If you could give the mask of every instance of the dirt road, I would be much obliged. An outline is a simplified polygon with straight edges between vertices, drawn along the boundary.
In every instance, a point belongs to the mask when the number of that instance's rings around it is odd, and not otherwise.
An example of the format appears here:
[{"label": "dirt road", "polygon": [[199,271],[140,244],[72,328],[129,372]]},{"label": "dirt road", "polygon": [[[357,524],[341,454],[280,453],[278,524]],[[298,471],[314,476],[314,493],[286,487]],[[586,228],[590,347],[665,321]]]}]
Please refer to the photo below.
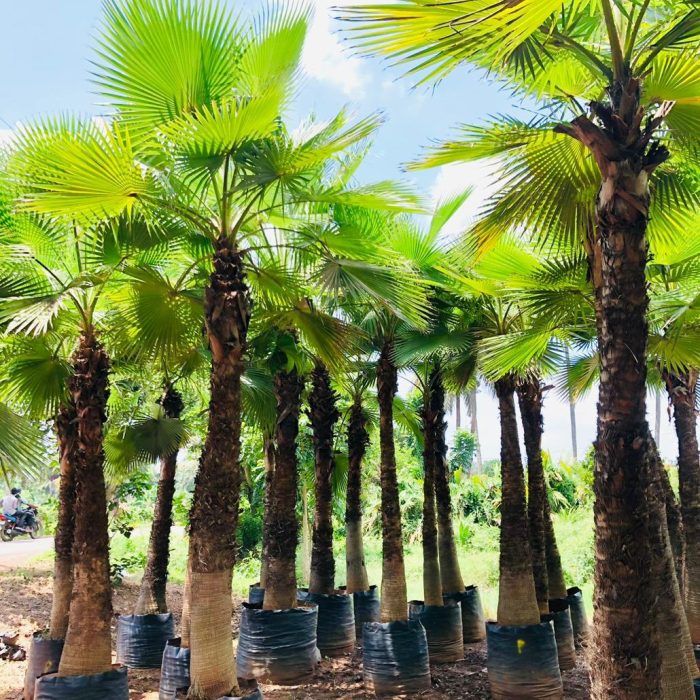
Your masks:
[{"label": "dirt road", "polygon": [[10,571],[14,569],[26,566],[34,559],[41,554],[53,548],[53,537],[44,537],[34,540],[24,536],[9,542],[0,542],[0,573]]}]

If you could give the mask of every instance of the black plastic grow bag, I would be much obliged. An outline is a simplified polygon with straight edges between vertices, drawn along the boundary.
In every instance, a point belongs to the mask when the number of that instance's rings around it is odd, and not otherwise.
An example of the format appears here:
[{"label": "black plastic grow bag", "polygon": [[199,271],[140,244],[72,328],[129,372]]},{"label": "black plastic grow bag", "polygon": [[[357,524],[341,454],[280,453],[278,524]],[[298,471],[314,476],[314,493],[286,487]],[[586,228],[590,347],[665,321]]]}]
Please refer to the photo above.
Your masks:
[{"label": "black plastic grow bag", "polygon": [[581,589],[577,587],[567,588],[567,599],[569,604],[575,643],[577,648],[586,643],[589,632],[589,628]]},{"label": "black plastic grow bag", "polygon": [[346,593],[326,594],[307,593],[306,603],[316,604],[318,608],[317,637],[317,646],[322,655],[332,657],[339,656],[353,651],[355,646],[355,623],[352,597]]},{"label": "black plastic grow bag", "polygon": [[174,700],[179,689],[188,689],[190,684],[190,649],[181,647],[181,638],[175,638],[168,641],[163,651],[159,692],[159,700]]},{"label": "black plastic grow bag", "polygon": [[316,642],[316,632],[318,616],[318,609],[316,605],[308,605],[286,610],[262,610],[260,604],[254,605],[243,603],[240,622],[240,632],[237,656],[237,669],[238,677],[246,680],[255,679],[281,684],[295,684],[310,678],[321,657]]},{"label": "black plastic grow bag", "polygon": [[464,643],[476,643],[484,640],[486,635],[485,624],[485,620],[479,590],[477,586],[472,585],[465,587],[465,590],[459,593],[447,594],[443,595],[444,600],[454,600],[459,602],[461,607],[463,639]]},{"label": "black plastic grow bag", "polygon": [[127,671],[126,667],[119,667],[107,672],[86,676],[60,676],[53,674],[42,676],[36,680],[34,700],[128,700],[129,695]]},{"label": "black plastic grow bag", "polygon": [[41,632],[37,632],[33,635],[28,656],[28,663],[25,675],[23,700],[33,700],[34,696],[36,679],[40,676],[57,672],[65,640],[59,639],[44,639]]},{"label": "black plastic grow bag", "polygon": [[164,614],[132,615],[120,615],[117,622],[117,638],[116,642],[117,662],[131,668],[157,668],[161,666],[164,650],[167,642],[175,636],[175,626],[173,617],[171,613]]},{"label": "black plastic grow bag", "polygon": [[378,695],[395,695],[405,693],[417,693],[430,689],[431,685],[428,650],[425,629],[419,620],[409,620],[384,623],[377,622],[365,623],[363,634],[363,673],[366,686]]},{"label": "black plastic grow bag", "polygon": [[[356,640],[361,641],[362,637],[363,627],[365,622],[378,622],[380,619],[380,602],[377,585],[372,585],[368,591],[359,591],[353,593],[353,603]],[[345,591],[346,587],[342,586],[340,590]]]},{"label": "black plastic grow bag", "polygon": [[426,633],[430,663],[449,663],[461,660],[464,656],[464,651],[461,612],[460,604],[453,600],[446,600],[444,606],[435,606],[425,605],[423,601],[410,601],[409,606],[409,619],[420,620],[425,629]]},{"label": "black plastic grow bag", "polygon": [[353,600],[356,631],[356,637],[361,640],[362,637],[364,622],[378,622],[380,619],[380,602],[377,585],[372,585],[368,591],[353,592]]},{"label": "black plastic grow bag", "polygon": [[264,588],[260,587],[259,583],[256,583],[249,586],[248,602],[252,604],[262,604],[264,597]]},{"label": "black plastic grow bag", "polygon": [[549,604],[550,614],[554,623],[555,636],[557,645],[560,670],[564,671],[573,669],[576,664],[576,655],[573,628],[568,599],[550,599]]},{"label": "black plastic grow bag", "polygon": [[[261,689],[258,688],[242,696],[224,696],[216,700],[265,700]],[[182,700],[185,700],[188,692],[183,689],[173,696],[173,700],[182,698]]]},{"label": "black plastic grow bag", "polygon": [[532,698],[534,700],[563,700],[562,680],[559,666],[553,621],[549,620],[538,624],[521,626],[509,626],[491,622],[486,623],[488,653],[487,666],[489,683],[493,700],[508,700]]}]

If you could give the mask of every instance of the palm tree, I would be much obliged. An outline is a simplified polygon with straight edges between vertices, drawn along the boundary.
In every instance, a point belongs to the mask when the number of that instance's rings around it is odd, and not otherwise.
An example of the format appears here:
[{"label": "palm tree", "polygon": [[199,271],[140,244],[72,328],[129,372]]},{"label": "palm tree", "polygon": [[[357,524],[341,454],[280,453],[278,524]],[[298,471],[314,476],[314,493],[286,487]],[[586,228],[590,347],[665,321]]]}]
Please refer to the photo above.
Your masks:
[{"label": "palm tree", "polygon": [[[70,370],[69,357],[65,357],[66,339],[60,335],[48,334],[39,338],[8,337],[2,349],[3,356],[2,396],[23,414],[37,420],[47,420],[53,422],[58,448],[60,477],[58,498],[59,504],[54,539],[55,548],[52,602],[48,638],[54,640],[64,640],[68,625],[73,563],[72,551],[75,505],[75,481],[73,469],[77,445],[75,408],[68,399],[67,382]],[[40,458],[36,450],[41,441],[36,435],[23,443],[20,450],[14,439],[25,439],[26,431],[19,424],[11,427],[2,443],[5,447],[7,458],[2,462],[5,481],[13,477],[18,466],[26,465],[20,474],[27,477],[33,476],[32,463]],[[7,296],[14,296],[16,290]]]},{"label": "palm tree", "polygon": [[398,389],[398,377],[397,368],[393,357],[395,325],[391,319],[381,319],[381,348],[377,365],[377,395],[379,407],[380,476],[382,495],[382,542],[383,546],[381,599],[380,616],[382,622],[407,620],[408,603],[403,548],[399,494],[396,472],[396,463],[394,437],[393,401]]},{"label": "palm tree", "polygon": [[[184,408],[183,398],[172,379],[166,381],[156,401],[156,409],[151,414],[132,416],[121,417],[114,405],[110,406],[110,417],[106,440],[106,452],[112,473],[120,475],[140,466],[149,465],[158,460],[160,465],[155,504],[146,560],[146,564],[134,613],[139,616],[168,613],[166,593],[172,519],[172,510],[178,454],[181,444],[188,438],[181,419]],[[139,372],[130,366],[130,393],[134,391],[134,382]],[[119,368],[123,374],[126,368]]]},{"label": "palm tree", "polygon": [[[561,3],[533,0],[517,3],[450,2],[437,5],[411,0],[397,6],[379,3],[351,9],[349,16],[364,21],[359,42],[411,64],[411,70],[435,80],[465,60],[493,72],[525,93],[554,100],[576,114],[569,124],[558,118],[549,122],[556,132],[569,136],[577,156],[572,165],[595,163],[601,197],[583,200],[573,191],[574,208],[566,198],[567,215],[560,220],[587,249],[595,292],[596,317],[601,353],[600,411],[596,447],[596,546],[597,550],[593,698],[651,698],[659,695],[660,662],[659,639],[654,620],[654,570],[663,563],[655,561],[649,546],[656,517],[649,512],[648,493],[652,479],[651,441],[645,415],[647,326],[645,316],[648,303],[645,275],[647,256],[646,233],[651,204],[650,181],[670,156],[668,143],[680,150],[698,143],[697,88],[688,88],[687,77],[693,70],[699,11],[695,6],[655,0],[625,9],[610,0],[573,5],[562,13]],[[537,179],[537,191],[511,190],[530,219],[550,216],[556,191]],[[582,114],[579,98],[590,101],[589,114]],[[632,562],[633,572],[616,564],[624,559]],[[542,238],[551,230],[531,228]],[[643,666],[634,664],[640,657],[647,660]]]},{"label": "palm tree", "polygon": [[348,376],[348,391],[351,401],[347,418],[348,471],[345,516],[346,538],[346,587],[349,594],[370,591],[370,586],[365,561],[362,527],[362,502],[361,498],[362,480],[362,466],[365,453],[370,441],[368,426],[369,417],[364,405],[369,383],[368,373],[361,370]]},{"label": "palm tree", "polygon": [[423,378],[425,408],[430,414],[427,426],[430,433],[424,449],[432,451],[432,464],[437,512],[439,564],[442,593],[449,595],[460,595],[465,589],[458,559],[452,519],[452,508],[447,461],[444,378],[446,357],[452,366],[450,372],[458,391],[464,388],[472,378],[473,358],[469,351],[473,338],[468,326],[469,320],[460,324],[450,318],[452,301],[439,291],[455,284],[454,263],[451,259],[449,243],[446,239],[445,228],[470,195],[471,190],[467,189],[436,204],[427,228],[422,229],[409,220],[403,220],[392,235],[392,246],[408,260],[432,286],[431,311],[433,316],[432,325],[428,333],[405,328],[397,346],[401,362],[434,361],[433,371]]},{"label": "palm tree", "polygon": [[332,491],[332,479],[334,467],[333,442],[335,425],[341,416],[336,406],[338,397],[331,384],[331,377],[323,361],[317,360],[311,374],[312,390],[309,396],[309,411],[312,429],[315,458],[315,502],[313,532],[313,540],[309,593],[333,594],[335,590],[335,562],[333,554]]},{"label": "palm tree", "polygon": [[[110,226],[86,226],[76,219],[71,222],[59,215],[52,219],[23,215],[21,223],[12,233],[8,254],[15,257],[13,275],[24,277],[26,286],[22,293],[3,300],[2,311],[9,333],[43,335],[61,327],[75,343],[70,363],[68,413],[62,412],[59,427],[67,430],[60,438],[64,460],[72,461],[76,493],[73,541],[73,580],[69,620],[59,671],[61,675],[89,675],[111,670],[111,586],[109,572],[107,518],[104,476],[103,428],[107,409],[109,358],[100,337],[102,329],[111,322],[105,301],[110,284],[130,257],[139,259],[128,229],[118,232]],[[50,154],[69,138],[86,144],[123,144],[115,131],[100,131],[95,126],[68,120],[56,120],[27,128],[20,136],[12,165],[19,191],[25,193],[20,206],[39,209],[40,190],[44,175],[50,172]],[[60,537],[61,561],[68,564],[63,549],[71,525],[64,522],[66,537]],[[71,404],[75,411],[75,433],[72,438],[65,421],[70,421]],[[132,170],[129,175],[135,185],[143,179]],[[77,449],[70,453],[70,439],[75,439]]]},{"label": "palm tree", "polygon": [[270,491],[269,501],[266,587],[263,604],[264,609],[275,610],[284,610],[296,607],[296,550],[298,538],[298,523],[296,515],[296,503],[298,474],[297,455],[297,438],[299,430],[299,418],[304,381],[299,371],[299,357],[294,333],[282,333],[280,337],[280,360],[274,375],[274,389],[277,402],[278,419],[275,434],[275,468]]}]

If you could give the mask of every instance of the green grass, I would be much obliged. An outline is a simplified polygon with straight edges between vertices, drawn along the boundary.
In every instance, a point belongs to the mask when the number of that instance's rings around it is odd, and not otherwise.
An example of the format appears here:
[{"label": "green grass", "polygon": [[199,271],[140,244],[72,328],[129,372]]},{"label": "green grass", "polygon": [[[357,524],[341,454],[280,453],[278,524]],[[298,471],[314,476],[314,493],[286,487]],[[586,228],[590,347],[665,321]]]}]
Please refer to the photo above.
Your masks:
[{"label": "green grass", "polygon": [[[486,616],[495,618],[498,599],[498,529],[463,521],[457,525],[460,563],[465,583],[479,585]],[[591,510],[581,509],[554,515],[555,528],[568,586],[576,585],[582,588],[587,611],[592,611],[593,539],[593,519]],[[117,533],[111,541],[111,560],[115,561],[135,556],[145,557],[148,541],[148,528],[144,526],[135,530],[129,539]],[[405,545],[405,564],[409,599],[422,599],[422,556],[420,543]],[[180,529],[175,529],[171,538],[170,581],[183,584],[187,552],[187,541]],[[259,563],[256,558],[248,557],[238,562],[234,571],[233,590],[240,595],[246,595],[249,584],[258,581]],[[381,581],[381,540],[367,537],[365,544],[365,556],[370,582],[379,585]],[[345,567],[343,541],[338,539],[335,544],[337,579],[339,584],[343,584]],[[40,555],[39,560],[50,560],[52,556],[51,552]],[[140,567],[132,567],[130,573],[138,575]],[[299,580],[305,581],[299,565]]]}]

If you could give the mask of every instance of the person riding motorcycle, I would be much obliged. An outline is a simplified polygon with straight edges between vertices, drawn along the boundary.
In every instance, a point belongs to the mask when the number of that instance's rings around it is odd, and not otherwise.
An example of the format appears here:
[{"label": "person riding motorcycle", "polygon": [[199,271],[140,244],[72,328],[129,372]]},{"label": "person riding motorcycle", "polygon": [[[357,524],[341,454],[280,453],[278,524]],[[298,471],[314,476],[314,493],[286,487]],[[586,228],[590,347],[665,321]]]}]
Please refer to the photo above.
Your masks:
[{"label": "person riding motorcycle", "polygon": [[21,489],[15,487],[11,489],[10,493],[3,498],[2,507],[4,517],[14,523],[16,527],[23,528],[31,527],[33,518],[33,513],[27,509],[23,510],[21,507],[30,505],[21,498]]}]

